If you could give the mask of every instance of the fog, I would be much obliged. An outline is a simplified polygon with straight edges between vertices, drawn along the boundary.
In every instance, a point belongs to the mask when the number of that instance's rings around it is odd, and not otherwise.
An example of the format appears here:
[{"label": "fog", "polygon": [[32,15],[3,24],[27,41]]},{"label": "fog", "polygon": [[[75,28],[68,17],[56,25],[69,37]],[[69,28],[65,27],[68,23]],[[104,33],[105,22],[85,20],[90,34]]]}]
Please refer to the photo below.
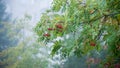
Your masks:
[{"label": "fog", "polygon": [[[41,13],[42,13],[47,9],[49,9],[51,4],[52,0],[0,0],[0,21],[6,23],[13,23],[17,24],[17,20],[24,19],[25,17],[25,15],[27,15],[31,17],[27,22],[28,22],[30,23],[26,23],[26,26],[24,21],[23,25],[24,27],[25,28],[20,28],[23,35],[23,37],[31,37],[33,34],[33,30],[32,30],[36,24],[40,19]],[[0,40],[1,44],[4,43],[6,44],[10,42],[8,41],[6,41],[4,37],[4,41],[2,38]],[[5,30],[4,32],[1,32],[1,36],[5,34],[6,34]],[[15,26],[12,26],[12,28],[16,29],[19,27]],[[6,28],[2,28],[3,25],[1,24],[1,29],[3,29],[7,30],[7,28],[5,29]],[[4,46],[3,44],[2,46]]]}]

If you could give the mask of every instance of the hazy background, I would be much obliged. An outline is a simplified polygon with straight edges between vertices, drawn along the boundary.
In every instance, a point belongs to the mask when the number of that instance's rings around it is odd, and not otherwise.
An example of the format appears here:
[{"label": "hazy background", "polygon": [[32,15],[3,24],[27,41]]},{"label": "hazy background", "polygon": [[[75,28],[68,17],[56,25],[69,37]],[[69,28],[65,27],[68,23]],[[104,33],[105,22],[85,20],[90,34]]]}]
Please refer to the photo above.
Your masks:
[{"label": "hazy background", "polygon": [[[0,0],[0,21],[6,23],[17,23],[16,20],[21,19],[22,19],[26,16],[24,15],[29,15],[31,18],[28,25],[30,25],[23,28],[25,29],[22,28],[20,28],[24,30],[22,31],[25,36],[30,36],[28,37],[32,36],[32,34],[33,32],[27,29],[30,27],[32,29],[35,25],[40,19],[41,12],[42,14],[46,9],[50,8],[50,7],[52,0]],[[1,32],[0,33],[0,50],[1,50],[7,47],[8,45],[9,43],[10,45],[10,39],[8,42],[7,36],[5,39],[6,32],[7,28],[3,28],[3,24],[0,24],[0,29],[5,29],[5,31]],[[15,26],[16,27],[11,27],[14,28],[19,28]],[[3,36],[4,38],[2,38]],[[24,24],[23,25],[24,27]]]}]

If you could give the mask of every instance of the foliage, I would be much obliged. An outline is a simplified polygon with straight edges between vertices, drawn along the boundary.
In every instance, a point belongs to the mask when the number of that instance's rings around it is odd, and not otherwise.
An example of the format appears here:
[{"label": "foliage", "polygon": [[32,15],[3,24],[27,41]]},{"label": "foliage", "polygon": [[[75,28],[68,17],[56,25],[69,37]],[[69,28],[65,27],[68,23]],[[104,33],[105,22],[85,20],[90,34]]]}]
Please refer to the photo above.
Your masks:
[{"label": "foliage", "polygon": [[[119,58],[120,56],[120,6],[120,1],[118,0],[53,0],[52,7],[50,10],[42,14],[40,21],[38,23],[35,28],[35,31],[39,37],[38,40],[39,42],[43,42],[47,43],[50,42],[54,42],[55,44],[53,45],[51,55],[57,54],[59,52],[65,57],[67,56],[76,55],[80,57],[85,55],[90,54],[91,51],[95,51],[99,52],[104,49],[102,48],[107,45],[109,56],[112,55],[112,58]],[[60,37],[64,38],[64,40],[54,41],[53,40],[58,37]],[[69,37],[67,40],[66,35],[69,35]],[[44,34],[49,34],[49,36],[45,36]],[[48,28],[55,29],[53,30],[49,30]]]}]

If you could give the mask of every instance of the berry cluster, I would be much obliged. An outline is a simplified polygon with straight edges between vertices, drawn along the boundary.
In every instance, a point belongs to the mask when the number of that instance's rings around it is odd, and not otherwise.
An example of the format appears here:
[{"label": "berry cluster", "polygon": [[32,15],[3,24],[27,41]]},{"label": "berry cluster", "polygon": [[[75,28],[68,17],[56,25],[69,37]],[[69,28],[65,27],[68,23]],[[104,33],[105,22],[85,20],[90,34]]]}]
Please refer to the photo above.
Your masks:
[{"label": "berry cluster", "polygon": [[90,42],[90,46],[96,46],[95,42]]},{"label": "berry cluster", "polygon": [[48,37],[51,35],[48,33],[47,33],[42,36]]},{"label": "berry cluster", "polygon": [[[55,27],[57,28],[49,28],[46,30],[51,31],[57,30],[58,32],[62,32],[63,28],[62,24],[56,24]],[[50,33],[46,33],[42,35],[45,37],[50,37],[51,36]]]},{"label": "berry cluster", "polygon": [[56,24],[56,26],[55,24],[56,28],[60,29],[64,29],[63,28],[62,24]]}]

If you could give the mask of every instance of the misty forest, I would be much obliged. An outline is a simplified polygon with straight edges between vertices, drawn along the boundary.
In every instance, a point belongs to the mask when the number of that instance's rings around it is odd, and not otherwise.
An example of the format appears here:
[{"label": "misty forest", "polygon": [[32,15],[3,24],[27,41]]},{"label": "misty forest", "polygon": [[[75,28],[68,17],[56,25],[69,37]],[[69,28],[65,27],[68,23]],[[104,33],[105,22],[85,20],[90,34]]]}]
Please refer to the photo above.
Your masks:
[{"label": "misty forest", "polygon": [[0,68],[120,68],[120,0],[0,0]]}]

